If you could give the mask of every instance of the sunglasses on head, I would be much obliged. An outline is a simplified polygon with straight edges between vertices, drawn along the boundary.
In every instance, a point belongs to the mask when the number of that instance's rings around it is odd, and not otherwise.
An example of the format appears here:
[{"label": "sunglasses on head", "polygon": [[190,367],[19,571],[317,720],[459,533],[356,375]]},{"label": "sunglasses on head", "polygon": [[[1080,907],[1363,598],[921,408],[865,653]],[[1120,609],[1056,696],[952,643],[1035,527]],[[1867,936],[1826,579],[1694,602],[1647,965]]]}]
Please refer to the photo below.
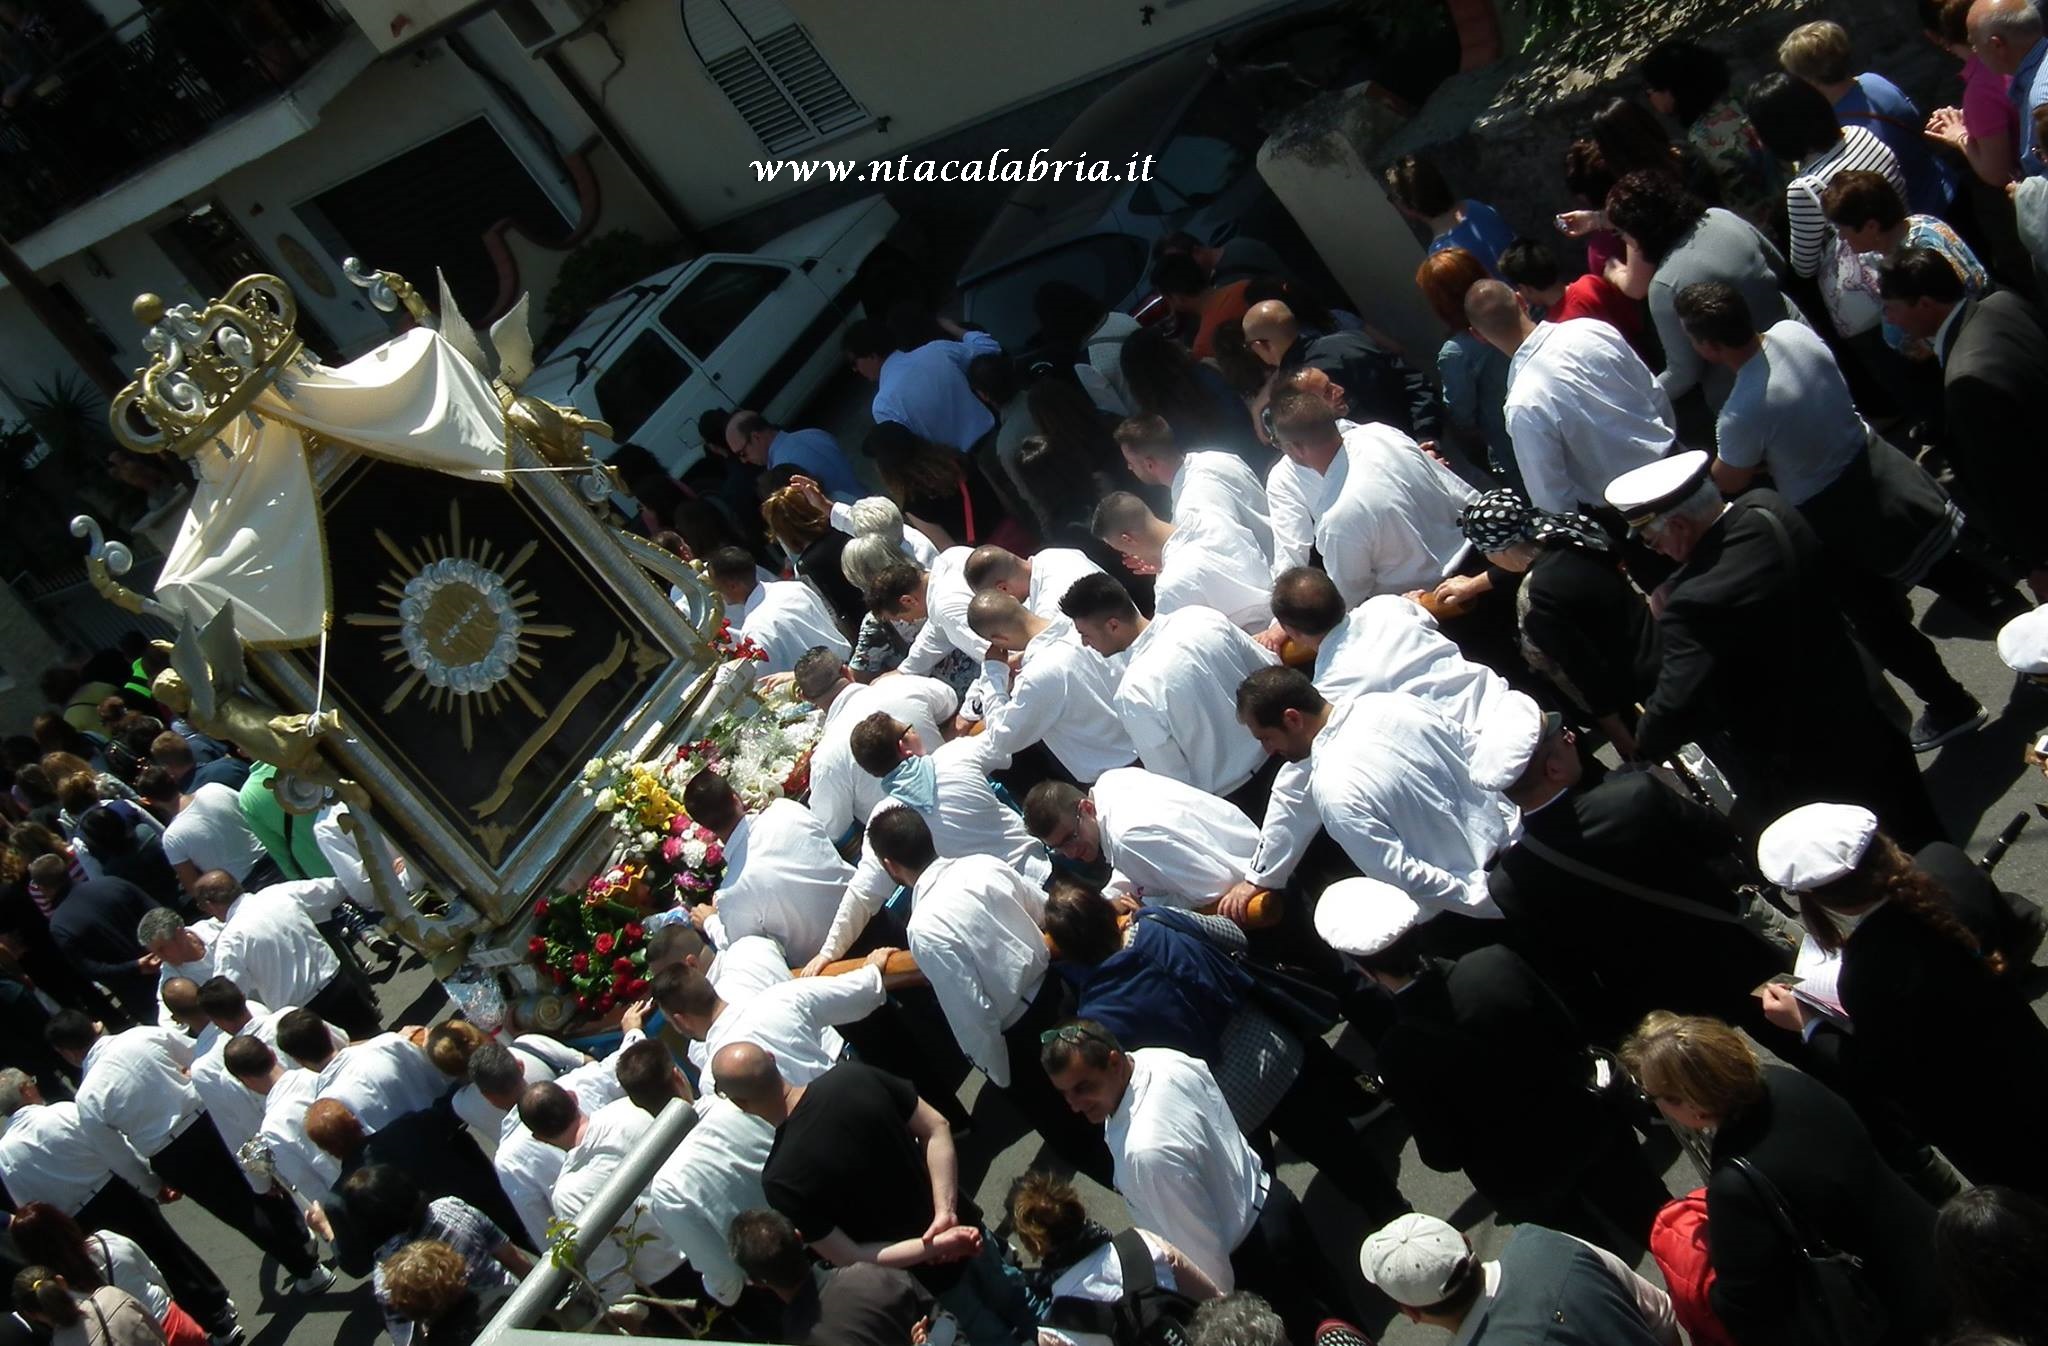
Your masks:
[{"label": "sunglasses on head", "polygon": [[1119,1049],[1117,1042],[1101,1029],[1079,1022],[1070,1022],[1042,1032],[1039,1039],[1042,1047],[1056,1042],[1077,1045],[1084,1041],[1095,1041],[1115,1050]]}]

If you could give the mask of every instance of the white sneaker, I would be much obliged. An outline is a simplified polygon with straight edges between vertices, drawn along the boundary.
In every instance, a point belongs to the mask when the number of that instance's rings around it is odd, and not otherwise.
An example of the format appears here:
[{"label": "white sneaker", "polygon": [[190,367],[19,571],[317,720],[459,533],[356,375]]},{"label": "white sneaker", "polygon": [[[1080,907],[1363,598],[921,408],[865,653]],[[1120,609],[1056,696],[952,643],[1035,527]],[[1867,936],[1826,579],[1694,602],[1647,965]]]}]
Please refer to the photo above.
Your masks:
[{"label": "white sneaker", "polygon": [[296,1294],[319,1294],[334,1286],[337,1278],[335,1272],[329,1267],[323,1264],[316,1264],[315,1268],[305,1276],[296,1278],[290,1284],[291,1291]]}]

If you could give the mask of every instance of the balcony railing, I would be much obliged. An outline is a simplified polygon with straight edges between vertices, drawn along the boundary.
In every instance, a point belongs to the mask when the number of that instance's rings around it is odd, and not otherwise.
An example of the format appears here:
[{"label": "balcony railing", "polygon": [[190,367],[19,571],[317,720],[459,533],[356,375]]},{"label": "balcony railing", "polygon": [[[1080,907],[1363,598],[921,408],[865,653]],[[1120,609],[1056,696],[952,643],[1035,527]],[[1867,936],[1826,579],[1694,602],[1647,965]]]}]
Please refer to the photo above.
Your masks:
[{"label": "balcony railing", "polygon": [[217,123],[284,93],[341,39],[352,20],[328,0],[146,0],[141,14],[61,51],[49,52],[33,26],[0,46],[9,81],[0,95],[0,169],[8,188],[0,197],[0,232],[17,240],[145,167],[204,137]]}]

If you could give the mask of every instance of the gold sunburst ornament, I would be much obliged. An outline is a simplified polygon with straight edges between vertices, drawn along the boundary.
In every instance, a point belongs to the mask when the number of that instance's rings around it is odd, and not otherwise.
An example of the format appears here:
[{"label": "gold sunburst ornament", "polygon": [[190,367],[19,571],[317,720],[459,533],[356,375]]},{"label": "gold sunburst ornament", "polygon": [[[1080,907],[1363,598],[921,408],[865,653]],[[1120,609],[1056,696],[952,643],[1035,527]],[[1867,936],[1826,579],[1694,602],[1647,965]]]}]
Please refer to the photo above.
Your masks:
[{"label": "gold sunburst ornament", "polygon": [[463,748],[472,749],[476,717],[500,713],[515,698],[541,720],[550,714],[525,684],[540,667],[539,639],[572,637],[574,628],[532,621],[540,597],[517,576],[540,545],[533,541],[507,555],[486,539],[462,537],[459,503],[450,502],[448,534],[419,539],[413,548],[403,546],[379,528],[375,538],[396,564],[377,588],[384,597],[384,612],[348,614],[349,625],[386,629],[384,659],[405,673],[381,707],[388,715],[416,695],[430,710],[458,715]]}]

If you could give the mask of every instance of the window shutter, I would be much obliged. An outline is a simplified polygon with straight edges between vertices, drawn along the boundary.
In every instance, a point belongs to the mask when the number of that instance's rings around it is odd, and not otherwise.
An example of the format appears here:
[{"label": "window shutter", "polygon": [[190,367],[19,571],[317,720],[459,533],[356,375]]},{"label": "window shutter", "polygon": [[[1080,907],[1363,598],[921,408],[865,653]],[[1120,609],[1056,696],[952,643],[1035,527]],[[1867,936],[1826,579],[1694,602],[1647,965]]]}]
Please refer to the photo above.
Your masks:
[{"label": "window shutter", "polygon": [[708,73],[768,151],[782,154],[866,123],[870,115],[845,86],[782,0],[683,0],[685,31]]}]

